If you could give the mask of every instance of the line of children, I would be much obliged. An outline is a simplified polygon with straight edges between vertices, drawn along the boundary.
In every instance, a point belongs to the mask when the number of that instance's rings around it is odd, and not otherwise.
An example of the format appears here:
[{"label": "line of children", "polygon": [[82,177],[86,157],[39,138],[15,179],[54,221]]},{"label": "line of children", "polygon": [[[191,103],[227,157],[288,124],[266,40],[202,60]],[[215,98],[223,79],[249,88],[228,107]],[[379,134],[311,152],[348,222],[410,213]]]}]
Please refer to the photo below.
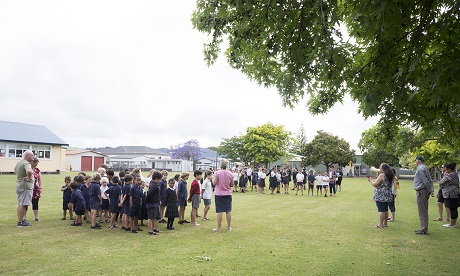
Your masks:
[{"label": "line of children", "polygon": [[178,185],[177,192],[178,197],[179,213],[179,219],[178,223],[181,224],[186,223],[190,223],[189,221],[185,220],[184,216],[185,212],[185,209],[187,205],[187,181],[189,177],[189,173],[185,172],[184,171],[181,175]]}]

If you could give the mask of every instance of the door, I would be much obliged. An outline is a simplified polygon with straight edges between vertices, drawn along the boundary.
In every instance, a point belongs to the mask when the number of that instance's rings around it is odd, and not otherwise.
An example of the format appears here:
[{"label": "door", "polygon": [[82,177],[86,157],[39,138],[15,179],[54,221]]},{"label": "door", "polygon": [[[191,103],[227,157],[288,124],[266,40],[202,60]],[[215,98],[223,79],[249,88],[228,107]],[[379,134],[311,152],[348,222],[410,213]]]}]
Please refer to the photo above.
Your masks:
[{"label": "door", "polygon": [[96,157],[95,155],[94,160],[94,164],[93,171],[96,171],[100,166],[100,165],[104,164],[104,157]]},{"label": "door", "polygon": [[84,171],[91,171],[92,169],[92,157],[90,156],[81,156],[81,170]]}]

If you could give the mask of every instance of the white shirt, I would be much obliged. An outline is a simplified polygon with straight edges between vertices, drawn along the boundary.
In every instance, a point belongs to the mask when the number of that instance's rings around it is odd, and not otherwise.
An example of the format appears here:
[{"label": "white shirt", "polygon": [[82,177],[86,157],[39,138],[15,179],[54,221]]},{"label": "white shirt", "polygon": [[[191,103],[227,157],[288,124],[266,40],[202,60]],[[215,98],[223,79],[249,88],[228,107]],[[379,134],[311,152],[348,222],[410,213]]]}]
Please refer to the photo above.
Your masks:
[{"label": "white shirt", "polygon": [[258,172],[258,177],[261,179],[265,179],[266,178],[266,174],[263,172]]},{"label": "white shirt", "polygon": [[328,176],[324,176],[323,179],[323,185],[329,185],[330,178]]},{"label": "white shirt", "polygon": [[251,176],[252,174],[252,169],[250,168],[248,168],[246,172],[247,176]]},{"label": "white shirt", "polygon": [[177,191],[179,182],[177,181],[175,181],[174,186],[174,190]]},{"label": "white shirt", "polygon": [[238,181],[238,174],[239,173],[235,172],[233,174],[233,181]]},{"label": "white shirt", "polygon": [[211,199],[212,195],[212,186],[211,181],[206,178],[203,182],[203,183],[201,187],[202,191],[204,189],[203,195],[203,199]]},{"label": "white shirt", "polygon": [[100,189],[101,193],[102,200],[103,199],[107,199],[107,198],[104,193],[105,193],[105,190],[106,192],[109,188],[110,187],[106,186],[105,187],[101,185]]},{"label": "white shirt", "polygon": [[297,183],[299,183],[303,182],[304,178],[304,177],[303,173],[299,173],[296,175],[296,179]]},{"label": "white shirt", "polygon": [[317,187],[319,185],[323,185],[323,176],[321,175],[316,176],[315,178],[318,182],[317,183]]}]

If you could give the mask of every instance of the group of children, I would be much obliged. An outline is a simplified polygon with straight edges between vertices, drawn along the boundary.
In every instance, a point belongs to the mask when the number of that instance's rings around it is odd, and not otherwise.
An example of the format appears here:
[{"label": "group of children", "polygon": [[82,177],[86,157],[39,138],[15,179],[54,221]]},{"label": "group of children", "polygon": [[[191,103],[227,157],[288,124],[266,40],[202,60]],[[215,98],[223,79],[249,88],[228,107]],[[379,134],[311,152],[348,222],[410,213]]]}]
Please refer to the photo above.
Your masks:
[{"label": "group of children", "polygon": [[318,172],[316,176],[314,170],[310,169],[308,173],[306,169],[298,170],[295,168],[292,172],[287,167],[282,170],[273,167],[268,173],[263,166],[253,170],[249,167],[245,167],[240,170],[238,167],[233,168],[233,191],[236,193],[239,187],[239,192],[243,193],[248,190],[248,183],[251,183],[251,191],[253,191],[255,186],[259,194],[265,194],[264,190],[266,185],[265,180],[268,176],[269,182],[269,188],[272,194],[279,194],[282,186],[284,187],[284,194],[289,194],[289,184],[291,180],[291,176],[294,183],[292,190],[296,190],[296,196],[299,192],[303,195],[305,189],[308,189],[307,195],[314,196],[315,180],[316,182],[316,196],[323,195],[327,197],[328,189],[330,196],[335,196],[337,191],[341,191],[342,178],[343,176],[341,169],[334,171],[334,166],[330,166],[329,171],[324,173]]},{"label": "group of children", "polygon": [[[63,193],[63,209],[64,215],[62,219],[66,219],[67,210],[69,210],[70,218],[75,221],[70,226],[82,226],[82,217],[91,225],[91,229],[101,229],[103,221],[102,216],[104,215],[105,222],[110,223],[109,228],[113,229],[118,228],[117,221],[121,216],[121,229],[135,233],[142,230],[139,226],[139,219],[143,227],[143,220],[147,219],[148,234],[157,235],[161,232],[156,228],[157,223],[167,223],[167,230],[175,230],[173,226],[175,218],[179,218],[179,224],[189,223],[193,226],[201,226],[196,221],[201,198],[205,205],[202,221],[210,220],[207,215],[210,208],[212,192],[212,171],[206,171],[203,180],[203,173],[199,170],[194,172],[194,179],[190,188],[190,194],[187,190],[187,181],[190,173],[185,172],[167,181],[168,171],[151,170],[149,176],[144,178],[138,168],[131,173],[127,172],[120,172],[118,176],[114,176],[114,171],[99,168],[97,173],[89,176],[82,172],[77,175],[72,183],[70,177],[64,177],[65,185],[60,189]],[[190,221],[185,220],[184,215],[188,201],[192,206]],[[99,223],[95,222],[99,216]],[[75,211],[76,218],[72,216]]]}]

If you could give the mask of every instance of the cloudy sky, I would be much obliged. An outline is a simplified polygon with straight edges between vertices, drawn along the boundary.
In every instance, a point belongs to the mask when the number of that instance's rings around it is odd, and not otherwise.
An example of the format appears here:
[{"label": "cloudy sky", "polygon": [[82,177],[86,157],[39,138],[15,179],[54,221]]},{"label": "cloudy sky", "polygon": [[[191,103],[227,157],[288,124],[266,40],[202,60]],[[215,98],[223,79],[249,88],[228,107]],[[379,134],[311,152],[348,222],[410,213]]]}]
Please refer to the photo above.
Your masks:
[{"label": "cloudy sky", "polygon": [[365,121],[357,112],[357,105],[347,98],[343,106],[339,102],[325,116],[311,116],[305,107],[305,100],[293,109],[284,108],[276,90],[260,87],[238,71],[231,69],[222,57],[213,67],[207,67],[203,59],[202,46],[208,40],[207,36],[193,29],[190,20],[195,4],[193,0],[163,1],[17,1],[0,0],[0,120],[43,125],[47,127],[72,146],[81,147],[95,147],[129,145],[143,145],[153,147],[168,147],[196,138],[203,147],[218,145],[221,139],[244,133],[247,127],[261,125],[267,122],[284,125],[289,132],[297,133],[301,124],[305,127],[309,141],[313,138],[317,130],[324,130],[347,140],[355,150],[362,131],[376,123],[377,117]]}]

